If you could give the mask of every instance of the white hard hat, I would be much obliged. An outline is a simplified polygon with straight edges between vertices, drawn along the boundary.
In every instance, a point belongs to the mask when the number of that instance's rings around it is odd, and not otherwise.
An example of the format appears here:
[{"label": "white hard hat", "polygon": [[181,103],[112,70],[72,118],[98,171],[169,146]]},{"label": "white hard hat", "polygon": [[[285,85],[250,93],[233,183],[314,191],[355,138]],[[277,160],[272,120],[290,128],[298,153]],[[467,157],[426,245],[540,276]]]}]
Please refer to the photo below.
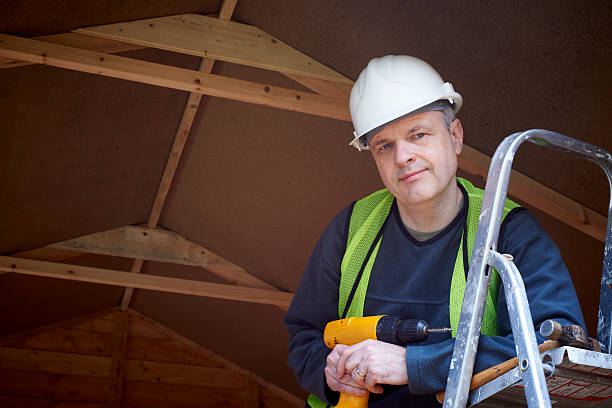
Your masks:
[{"label": "white hard hat", "polygon": [[[354,134],[355,138],[350,144],[360,150],[368,149],[366,138],[390,122],[407,115],[429,106],[433,103],[440,100],[448,101],[457,114],[462,104],[462,98],[460,94],[455,92],[451,83],[443,81],[441,77],[429,64],[415,57],[390,55],[371,60],[359,76],[351,91],[350,98],[350,113],[355,130]],[[424,109],[422,111],[437,109],[433,107]]]}]

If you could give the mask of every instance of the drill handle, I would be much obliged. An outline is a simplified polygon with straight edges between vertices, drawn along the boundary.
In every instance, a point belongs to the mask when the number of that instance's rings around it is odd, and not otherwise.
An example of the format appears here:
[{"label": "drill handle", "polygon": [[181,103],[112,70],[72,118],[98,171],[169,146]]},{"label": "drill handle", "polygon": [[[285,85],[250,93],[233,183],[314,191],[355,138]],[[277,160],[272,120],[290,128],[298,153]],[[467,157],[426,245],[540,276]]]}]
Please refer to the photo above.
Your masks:
[{"label": "drill handle", "polygon": [[355,396],[350,394],[342,393],[340,395],[339,401],[335,408],[367,408],[368,404],[369,392],[368,392],[363,396]]}]

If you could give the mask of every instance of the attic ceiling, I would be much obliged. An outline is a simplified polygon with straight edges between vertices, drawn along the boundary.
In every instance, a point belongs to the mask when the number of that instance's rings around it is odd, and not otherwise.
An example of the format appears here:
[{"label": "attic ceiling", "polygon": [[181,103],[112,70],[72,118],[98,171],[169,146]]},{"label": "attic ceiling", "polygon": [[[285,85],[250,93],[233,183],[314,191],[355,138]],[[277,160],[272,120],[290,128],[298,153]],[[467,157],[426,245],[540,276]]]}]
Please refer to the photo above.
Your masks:
[{"label": "attic ceiling", "polygon": [[[550,129],[612,150],[607,124],[611,107],[611,29],[608,23],[610,2],[499,2],[489,5],[478,2],[389,2],[238,0],[232,19],[259,28],[354,81],[370,58],[387,54],[410,54],[427,60],[463,95],[465,102],[460,114],[468,145],[490,156],[505,135],[530,128]],[[31,65],[0,70],[0,187],[0,253],[8,255],[100,231],[146,223],[188,96],[187,92],[40,65]],[[219,98],[203,96],[158,224],[228,259],[260,279],[284,291],[294,292],[311,250],[328,221],[348,203],[382,186],[368,153],[358,153],[346,147],[353,129],[349,122]],[[285,363],[287,334],[282,324],[283,310],[268,305],[137,290],[130,306],[296,395],[302,394]],[[221,1],[144,2],[135,0],[118,2],[53,1],[43,2],[5,2],[0,5],[0,32],[25,37],[67,32],[77,28],[186,13],[209,14],[219,12]],[[20,275],[0,275],[0,336],[120,304],[122,288]],[[609,189],[602,172],[593,165],[532,146],[522,147],[514,163],[517,170],[593,210],[605,215]],[[535,209],[535,213],[557,243],[574,279],[590,333],[595,331],[603,243]],[[276,72],[217,61],[212,70],[216,74],[303,91],[307,89]],[[199,268],[144,261],[142,273],[222,283],[222,279]],[[195,70],[201,58],[151,48],[124,52],[119,55]],[[70,263],[128,271],[134,266],[131,259],[86,255],[70,259]],[[461,173],[481,185],[480,178]]]}]

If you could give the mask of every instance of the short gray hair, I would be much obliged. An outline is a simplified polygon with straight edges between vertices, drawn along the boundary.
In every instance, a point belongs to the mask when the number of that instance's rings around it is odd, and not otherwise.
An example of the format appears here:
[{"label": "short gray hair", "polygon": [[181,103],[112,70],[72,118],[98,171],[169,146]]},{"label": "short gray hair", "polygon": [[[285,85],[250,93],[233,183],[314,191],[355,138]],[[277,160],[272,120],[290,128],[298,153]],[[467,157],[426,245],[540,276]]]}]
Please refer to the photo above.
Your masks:
[{"label": "short gray hair", "polygon": [[455,119],[456,118],[454,110],[451,104],[449,103],[444,103],[444,109],[440,112],[442,113],[446,128],[450,133],[450,128],[452,123]]},{"label": "short gray hair", "polygon": [[361,136],[360,141],[363,146],[368,146],[371,138],[377,133],[385,127],[406,117],[420,113],[431,111],[439,111],[442,113],[446,128],[450,133],[450,127],[455,118],[454,108],[448,100],[437,100],[416,110],[400,116],[373,129]]}]

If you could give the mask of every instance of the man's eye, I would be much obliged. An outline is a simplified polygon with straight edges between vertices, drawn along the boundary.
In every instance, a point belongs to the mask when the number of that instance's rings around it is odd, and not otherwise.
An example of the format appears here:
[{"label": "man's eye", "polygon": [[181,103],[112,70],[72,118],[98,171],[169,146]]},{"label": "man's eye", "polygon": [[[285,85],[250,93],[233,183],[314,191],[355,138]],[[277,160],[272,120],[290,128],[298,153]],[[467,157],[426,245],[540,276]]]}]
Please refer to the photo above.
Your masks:
[{"label": "man's eye", "polygon": [[391,143],[385,143],[385,144],[380,146],[379,149],[379,151],[383,151],[389,149],[391,147]]},{"label": "man's eye", "polygon": [[418,133],[414,135],[413,134],[413,138],[417,139],[421,139],[421,138],[425,137],[425,133]]}]

